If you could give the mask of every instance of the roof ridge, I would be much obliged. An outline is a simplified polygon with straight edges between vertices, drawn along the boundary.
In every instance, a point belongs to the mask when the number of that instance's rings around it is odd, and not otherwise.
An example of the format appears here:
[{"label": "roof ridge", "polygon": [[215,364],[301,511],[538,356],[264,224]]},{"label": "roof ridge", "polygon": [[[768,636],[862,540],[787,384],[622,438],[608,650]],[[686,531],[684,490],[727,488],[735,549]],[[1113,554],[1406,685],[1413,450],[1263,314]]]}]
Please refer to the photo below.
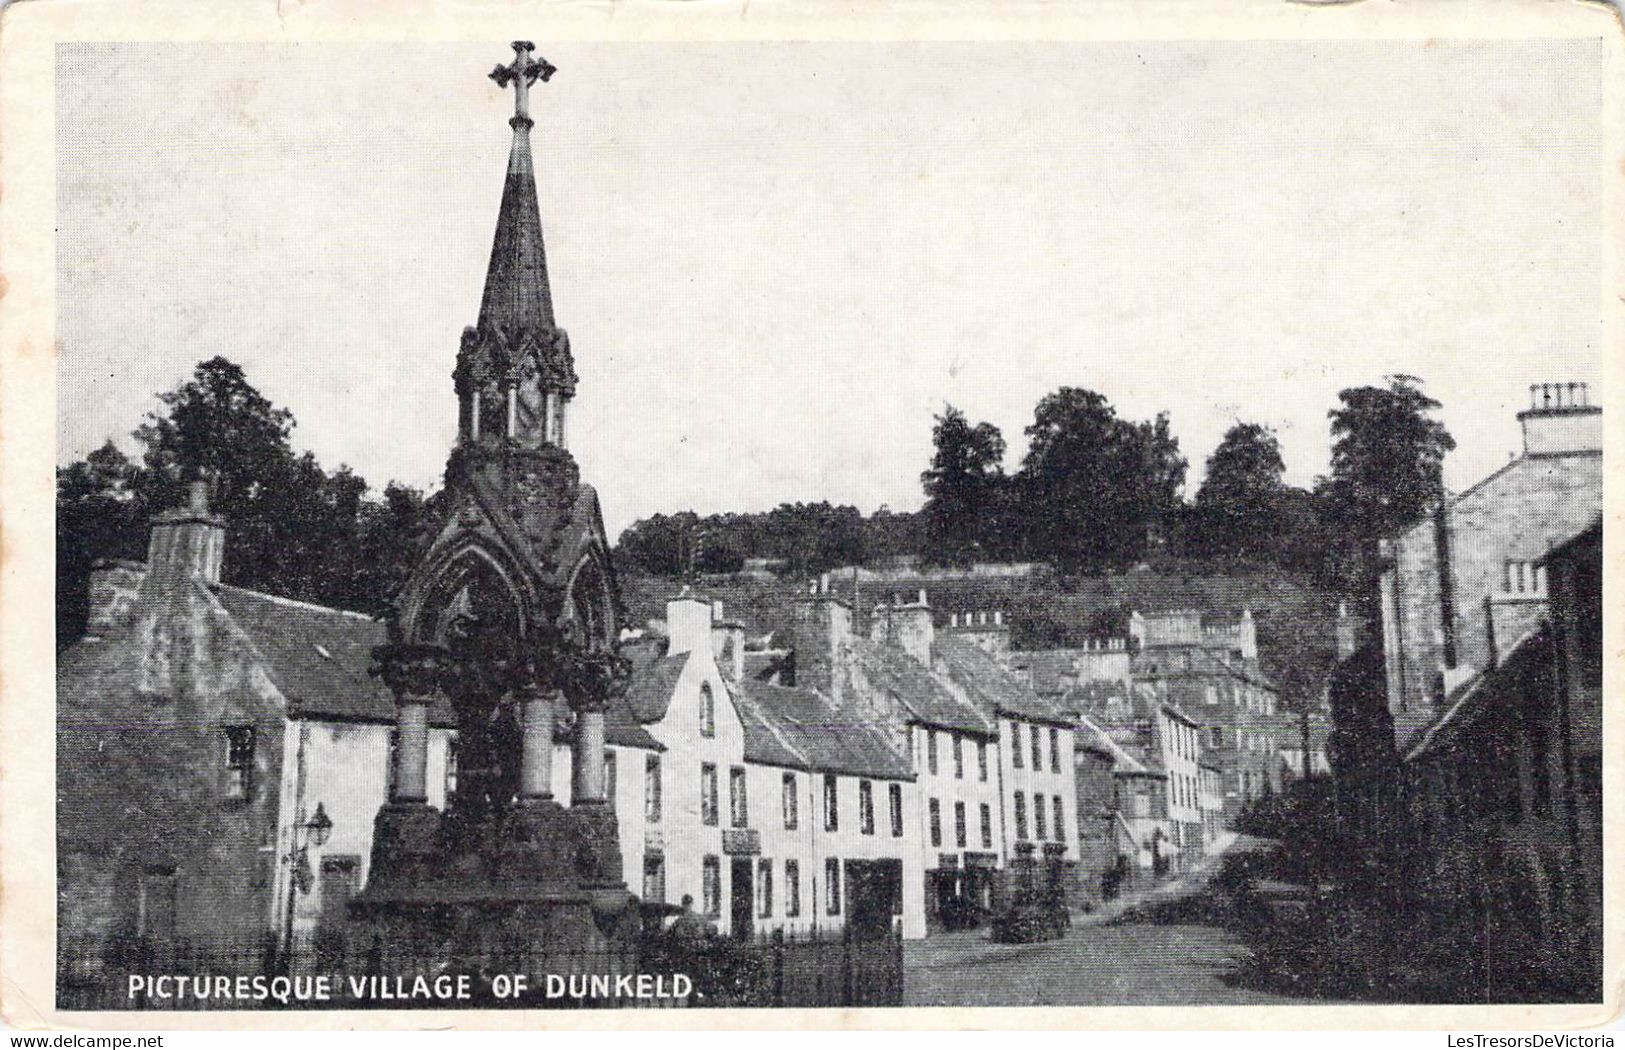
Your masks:
[{"label": "roof ridge", "polygon": [[323,605],[227,584],[215,582],[206,584],[206,589],[213,591],[224,590],[263,600],[276,605],[338,615],[373,624],[382,625],[383,621],[364,613]]}]

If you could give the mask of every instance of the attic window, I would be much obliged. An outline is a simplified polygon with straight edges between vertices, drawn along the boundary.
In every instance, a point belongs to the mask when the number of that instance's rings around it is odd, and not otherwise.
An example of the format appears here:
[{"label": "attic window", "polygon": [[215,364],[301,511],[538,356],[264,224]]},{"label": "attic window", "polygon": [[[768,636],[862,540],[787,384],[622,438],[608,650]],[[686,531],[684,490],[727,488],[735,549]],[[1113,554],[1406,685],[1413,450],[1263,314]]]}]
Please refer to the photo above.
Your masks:
[{"label": "attic window", "polygon": [[312,643],[312,646],[316,653],[323,658],[329,660],[333,659],[331,652],[325,647],[318,643]]}]

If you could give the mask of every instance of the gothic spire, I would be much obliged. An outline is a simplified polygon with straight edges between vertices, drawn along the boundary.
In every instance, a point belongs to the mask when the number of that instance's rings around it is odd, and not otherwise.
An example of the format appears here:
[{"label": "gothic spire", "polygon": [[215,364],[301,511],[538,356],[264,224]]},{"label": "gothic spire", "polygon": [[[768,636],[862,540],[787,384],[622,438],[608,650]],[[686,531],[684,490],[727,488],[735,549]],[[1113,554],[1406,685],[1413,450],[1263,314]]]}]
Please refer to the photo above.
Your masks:
[{"label": "gothic spire", "polygon": [[489,76],[502,87],[513,86],[515,93],[515,113],[509,122],[513,130],[513,140],[479,317],[479,329],[489,331],[496,327],[513,339],[523,332],[543,333],[555,328],[529,139],[533,122],[528,113],[528,87],[537,80],[548,81],[556,69],[544,59],[532,58],[533,43],[516,40],[512,45],[516,56],[510,65],[496,67]]}]

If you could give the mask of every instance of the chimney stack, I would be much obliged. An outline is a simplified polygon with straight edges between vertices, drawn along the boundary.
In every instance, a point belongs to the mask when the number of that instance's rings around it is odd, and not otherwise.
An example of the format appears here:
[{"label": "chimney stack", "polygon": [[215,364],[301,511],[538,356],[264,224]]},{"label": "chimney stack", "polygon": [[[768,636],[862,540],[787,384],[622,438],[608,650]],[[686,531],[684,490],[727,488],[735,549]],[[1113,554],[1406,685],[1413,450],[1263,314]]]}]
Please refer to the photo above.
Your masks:
[{"label": "chimney stack", "polygon": [[878,643],[887,644],[901,649],[926,666],[930,666],[932,648],[934,644],[934,623],[926,592],[921,589],[918,601],[912,604],[877,605],[871,629],[871,639]]},{"label": "chimney stack", "polygon": [[1517,415],[1523,429],[1525,456],[1566,455],[1584,453],[1600,453],[1602,449],[1601,407],[1591,403],[1588,384],[1579,382],[1533,384],[1530,388],[1530,407]]},{"label": "chimney stack", "polygon": [[225,536],[225,521],[209,512],[207,483],[198,479],[190,483],[188,505],[160,513],[154,518],[149,536],[148,570],[155,574],[175,574],[183,577],[196,576],[211,584],[220,582]]}]

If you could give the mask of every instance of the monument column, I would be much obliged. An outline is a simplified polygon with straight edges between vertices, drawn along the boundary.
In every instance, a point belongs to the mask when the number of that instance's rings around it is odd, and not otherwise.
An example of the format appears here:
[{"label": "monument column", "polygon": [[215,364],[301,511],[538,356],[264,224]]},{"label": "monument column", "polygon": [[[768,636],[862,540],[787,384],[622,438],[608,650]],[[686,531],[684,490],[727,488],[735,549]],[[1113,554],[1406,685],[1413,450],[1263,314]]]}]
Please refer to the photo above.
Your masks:
[{"label": "monument column", "polygon": [[552,756],[556,693],[536,685],[529,685],[520,690],[521,714],[521,764],[519,794],[520,800],[552,800]]},{"label": "monument column", "polygon": [[606,802],[605,781],[605,703],[594,698],[576,705],[577,719],[573,741],[572,768],[572,805]]},{"label": "monument column", "polygon": [[428,708],[438,688],[441,665],[440,651],[433,646],[389,646],[379,655],[380,673],[397,701],[397,735],[390,802],[405,804],[427,804]]}]

